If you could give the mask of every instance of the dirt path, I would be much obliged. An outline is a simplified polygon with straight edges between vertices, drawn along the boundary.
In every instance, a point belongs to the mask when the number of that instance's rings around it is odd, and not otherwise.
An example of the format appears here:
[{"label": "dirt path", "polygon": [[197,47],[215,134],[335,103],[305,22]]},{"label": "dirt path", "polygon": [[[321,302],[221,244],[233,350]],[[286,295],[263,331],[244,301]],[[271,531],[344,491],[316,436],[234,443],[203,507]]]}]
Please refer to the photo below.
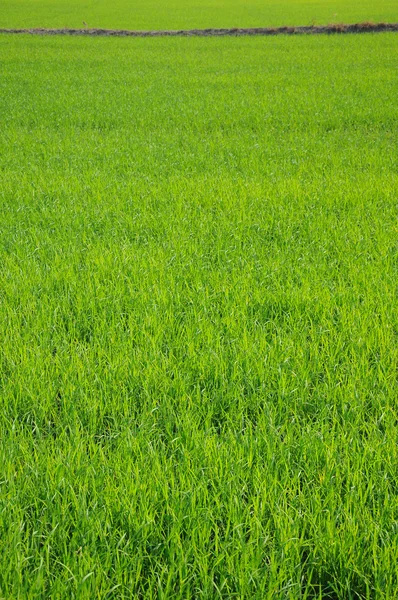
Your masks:
[{"label": "dirt path", "polygon": [[348,34],[370,32],[368,33],[385,32],[398,32],[398,23],[367,23],[347,24],[337,24],[318,26],[281,27],[273,28],[236,28],[214,29],[170,30],[139,31],[129,30],[99,29],[74,29],[70,28],[56,29],[37,28],[17,29],[0,29],[0,33],[7,34],[62,35],[99,36],[132,37],[154,37],[177,36],[191,37],[212,36],[267,36],[284,35],[317,34]]}]

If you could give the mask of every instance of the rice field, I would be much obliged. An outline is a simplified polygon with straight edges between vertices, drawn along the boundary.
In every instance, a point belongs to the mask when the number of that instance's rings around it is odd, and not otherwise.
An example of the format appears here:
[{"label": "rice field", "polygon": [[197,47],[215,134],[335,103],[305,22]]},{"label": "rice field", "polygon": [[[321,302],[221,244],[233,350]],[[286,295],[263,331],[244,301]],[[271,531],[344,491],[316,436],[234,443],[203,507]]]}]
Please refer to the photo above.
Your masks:
[{"label": "rice field", "polygon": [[153,0],[97,0],[89,2],[88,0],[2,0],[0,15],[0,27],[51,27],[55,28],[74,27],[81,27],[86,23],[90,28],[149,29],[176,29],[238,27],[257,27],[315,25],[333,23],[348,23],[374,21],[398,22],[398,5],[396,0],[225,0],[207,0],[203,2],[196,0],[169,0],[161,2]]},{"label": "rice field", "polygon": [[[389,33],[373,35],[211,39],[115,39],[0,37],[0,513],[0,597],[6,599],[144,599],[378,600],[398,597],[398,421],[397,390],[398,330],[397,295],[398,247],[397,191],[398,37]],[[125,24],[139,28],[180,24],[178,3],[154,13],[149,5]],[[75,25],[60,3],[60,14],[37,24],[27,11],[16,25]],[[200,23],[193,10],[188,24],[206,24],[216,6],[210,2]],[[243,6],[235,4],[223,25],[233,24]],[[253,1],[246,25],[266,8]],[[9,3],[0,25],[14,24],[13,8]],[[310,19],[309,4],[294,3],[296,21],[304,10]],[[278,24],[283,5],[275,5],[274,20]],[[349,18],[356,6],[340,3]],[[118,26],[118,10],[107,26]]]}]

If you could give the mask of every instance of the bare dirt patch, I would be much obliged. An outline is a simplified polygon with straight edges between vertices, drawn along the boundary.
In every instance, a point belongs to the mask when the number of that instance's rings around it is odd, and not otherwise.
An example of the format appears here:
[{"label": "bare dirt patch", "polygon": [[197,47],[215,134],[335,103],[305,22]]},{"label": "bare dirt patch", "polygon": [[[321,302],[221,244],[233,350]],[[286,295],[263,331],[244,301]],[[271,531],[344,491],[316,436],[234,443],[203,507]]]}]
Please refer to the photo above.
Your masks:
[{"label": "bare dirt patch", "polygon": [[19,34],[48,35],[103,36],[126,37],[166,37],[181,36],[185,37],[236,36],[269,36],[284,35],[337,34],[391,32],[398,32],[398,23],[376,23],[367,22],[354,24],[332,24],[321,26],[312,25],[308,26],[265,28],[230,28],[208,29],[174,30],[158,30],[148,31],[104,29],[92,29],[88,28],[82,29],[65,28],[59,29],[34,28],[16,29],[0,29],[0,33]]}]

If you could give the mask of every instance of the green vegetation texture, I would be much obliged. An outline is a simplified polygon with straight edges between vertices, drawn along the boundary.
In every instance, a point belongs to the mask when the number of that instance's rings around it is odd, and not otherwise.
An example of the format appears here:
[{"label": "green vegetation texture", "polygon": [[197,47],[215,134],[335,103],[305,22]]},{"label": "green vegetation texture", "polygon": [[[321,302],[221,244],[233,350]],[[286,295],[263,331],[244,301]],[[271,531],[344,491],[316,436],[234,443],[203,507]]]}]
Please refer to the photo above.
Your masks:
[{"label": "green vegetation texture", "polygon": [[262,39],[109,39],[0,37],[0,169],[0,395],[0,596],[9,599],[326,599],[394,599],[398,588],[398,423],[397,390],[398,330],[397,295],[398,246],[397,213],[397,35],[379,35]]},{"label": "green vegetation texture", "polygon": [[398,22],[398,4],[396,0],[225,0],[208,0],[204,3],[197,0],[167,0],[162,2],[151,0],[99,0],[88,2],[80,0],[1,0],[0,27],[83,27],[83,20],[90,27],[133,29],[174,29],[228,27],[257,27],[338,23],[343,22],[379,21]]}]

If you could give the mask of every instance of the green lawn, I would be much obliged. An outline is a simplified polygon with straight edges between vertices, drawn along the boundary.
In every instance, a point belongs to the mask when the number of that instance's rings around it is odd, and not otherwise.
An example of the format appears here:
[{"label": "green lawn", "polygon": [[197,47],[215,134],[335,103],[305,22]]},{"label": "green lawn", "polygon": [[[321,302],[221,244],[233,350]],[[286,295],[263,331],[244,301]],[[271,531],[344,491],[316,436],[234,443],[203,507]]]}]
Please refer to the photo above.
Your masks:
[{"label": "green lawn", "polygon": [[197,0],[169,0],[161,2],[152,0],[99,0],[88,2],[80,0],[2,0],[0,15],[0,27],[83,27],[83,20],[91,27],[142,29],[165,29],[220,27],[242,27],[300,25],[366,21],[398,22],[398,5],[397,0],[208,0],[204,3]]},{"label": "green lawn", "polygon": [[0,37],[0,398],[0,598],[13,599],[290,599],[395,599],[398,587],[398,447],[397,364],[398,356],[397,79],[398,35],[370,35],[260,39],[109,39]]}]

